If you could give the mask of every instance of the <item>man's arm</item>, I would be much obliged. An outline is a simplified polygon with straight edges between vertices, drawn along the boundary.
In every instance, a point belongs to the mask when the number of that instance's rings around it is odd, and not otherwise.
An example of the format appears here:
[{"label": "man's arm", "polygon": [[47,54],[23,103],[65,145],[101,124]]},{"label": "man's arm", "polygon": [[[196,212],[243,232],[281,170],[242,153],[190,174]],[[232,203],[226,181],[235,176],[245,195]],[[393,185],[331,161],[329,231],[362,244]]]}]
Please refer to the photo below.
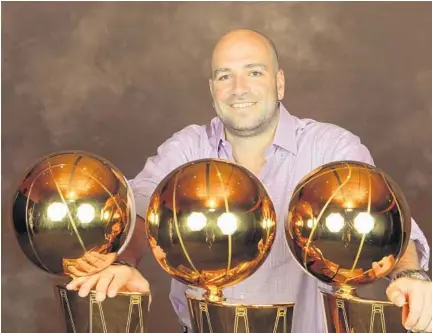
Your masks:
[{"label": "man's arm", "polygon": [[145,221],[143,217],[136,215],[136,220],[135,227],[133,231],[132,236],[124,251],[118,256],[118,261],[125,262],[129,265],[136,268],[139,264],[145,252],[149,249],[146,235],[145,230]]},{"label": "man's arm", "polygon": [[131,239],[123,253],[120,254],[118,260],[123,261],[134,267],[138,266],[146,250],[148,250],[149,246],[145,230],[145,220],[147,208],[153,192],[166,175],[178,167],[192,160],[196,151],[195,147],[199,141],[199,134],[197,126],[189,126],[174,134],[174,135],[157,148],[157,155],[148,158],[144,167],[141,171],[130,183],[134,196],[137,217],[135,227]]},{"label": "man's arm", "polygon": [[132,292],[144,292],[149,290],[149,284],[136,268],[132,268],[138,265],[144,253],[147,243],[147,239],[145,231],[145,223],[144,219],[150,199],[154,191],[157,186],[167,174],[179,166],[193,159],[196,153],[199,142],[199,133],[196,126],[190,126],[175,134],[158,148],[156,155],[148,159],[142,171],[130,183],[134,195],[136,212],[137,216],[136,223],[131,239],[123,252],[119,256],[118,261],[126,261],[131,267],[127,265],[112,265],[93,275],[80,277],[75,279],[66,286],[71,290],[79,290],[79,296],[86,297],[92,289],[96,289],[96,300],[103,301],[107,295],[110,297],[116,296],[119,290],[122,289]]}]

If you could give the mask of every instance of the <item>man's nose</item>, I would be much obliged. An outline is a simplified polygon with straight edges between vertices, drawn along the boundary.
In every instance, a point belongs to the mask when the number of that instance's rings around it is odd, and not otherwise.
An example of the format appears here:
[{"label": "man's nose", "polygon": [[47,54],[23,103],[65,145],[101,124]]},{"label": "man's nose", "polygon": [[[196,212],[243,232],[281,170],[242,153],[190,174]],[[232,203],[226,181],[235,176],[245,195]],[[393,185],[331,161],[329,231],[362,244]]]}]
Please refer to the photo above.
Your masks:
[{"label": "man's nose", "polygon": [[245,79],[240,77],[236,77],[234,80],[233,93],[233,95],[237,97],[241,97],[245,96],[248,92],[248,87],[247,83]]}]

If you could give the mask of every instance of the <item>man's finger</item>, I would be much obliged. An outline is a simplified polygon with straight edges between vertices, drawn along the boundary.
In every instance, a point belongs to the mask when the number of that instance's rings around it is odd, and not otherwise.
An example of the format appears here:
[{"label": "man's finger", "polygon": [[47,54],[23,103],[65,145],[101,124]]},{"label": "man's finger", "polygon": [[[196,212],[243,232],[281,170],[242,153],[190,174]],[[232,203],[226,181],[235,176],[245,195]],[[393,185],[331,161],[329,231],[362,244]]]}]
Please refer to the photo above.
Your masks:
[{"label": "man's finger", "polygon": [[[131,276],[130,272],[126,271],[125,274],[118,273],[114,275],[114,277],[111,282],[108,288],[107,295],[111,298],[116,296],[120,289],[124,287],[127,283]],[[128,269],[130,269],[129,266]]]},{"label": "man's finger", "polygon": [[88,277],[79,277],[74,279],[66,285],[66,288],[69,290],[77,290]]},{"label": "man's finger", "polygon": [[89,276],[82,284],[80,288],[78,293],[80,297],[87,297],[90,292],[90,291],[95,285],[99,279],[100,275],[98,274],[94,274],[96,275]]},{"label": "man's finger", "polygon": [[432,317],[431,320],[428,326],[425,330],[425,332],[432,332]]},{"label": "man's finger", "polygon": [[424,294],[421,289],[414,289],[410,292],[408,300],[409,304],[409,311],[408,316],[404,324],[405,328],[409,329],[416,327],[422,313],[424,301]]},{"label": "man's finger", "polygon": [[108,270],[107,270],[100,273],[100,277],[96,287],[96,300],[100,302],[104,301],[106,297],[108,289],[115,275],[112,271]]},{"label": "man's finger", "polygon": [[427,290],[424,292],[422,292],[423,296],[423,305],[419,320],[413,328],[414,331],[427,332],[432,332],[432,327],[428,327],[431,325],[432,321],[432,292],[431,290]]},{"label": "man's finger", "polygon": [[389,286],[386,291],[387,296],[390,301],[396,305],[396,306],[401,307],[407,302],[406,297],[401,289],[400,289],[398,281],[396,281]]},{"label": "man's finger", "polygon": [[408,317],[409,311],[409,306],[408,304],[404,304],[402,308],[402,324],[405,328],[405,324]]},{"label": "man's finger", "polygon": [[430,317],[427,314],[429,310],[428,308],[423,307],[419,316],[419,318],[417,322],[411,329],[412,331],[423,332],[428,332],[426,331],[425,331],[427,326],[428,326],[430,321]]}]

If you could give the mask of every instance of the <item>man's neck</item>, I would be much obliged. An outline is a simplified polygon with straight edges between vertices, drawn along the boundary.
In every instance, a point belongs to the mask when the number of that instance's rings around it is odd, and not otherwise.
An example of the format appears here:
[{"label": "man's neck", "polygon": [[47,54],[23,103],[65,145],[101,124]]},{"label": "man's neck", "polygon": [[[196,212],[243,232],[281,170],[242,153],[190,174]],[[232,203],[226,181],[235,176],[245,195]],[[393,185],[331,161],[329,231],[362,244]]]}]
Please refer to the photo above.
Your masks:
[{"label": "man's neck", "polygon": [[244,166],[257,175],[265,163],[265,154],[268,147],[273,143],[279,119],[279,112],[277,116],[265,131],[256,135],[247,137],[237,136],[226,130],[226,135],[227,141],[231,144],[233,156],[236,162]]}]

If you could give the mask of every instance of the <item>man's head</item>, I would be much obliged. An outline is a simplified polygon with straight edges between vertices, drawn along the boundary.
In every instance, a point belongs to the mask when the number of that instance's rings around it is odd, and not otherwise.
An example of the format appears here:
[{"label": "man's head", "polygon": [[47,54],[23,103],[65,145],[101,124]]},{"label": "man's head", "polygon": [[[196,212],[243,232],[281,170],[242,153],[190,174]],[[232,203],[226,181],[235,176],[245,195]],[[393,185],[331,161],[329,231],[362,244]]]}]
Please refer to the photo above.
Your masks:
[{"label": "man's head", "polygon": [[272,42],[261,34],[251,30],[239,29],[230,32],[222,37],[214,48],[211,64],[212,70],[212,76],[209,81],[216,113],[220,117],[228,131],[237,136],[254,136],[267,130],[278,116],[278,105],[284,94],[284,73],[279,68],[277,53]]}]

